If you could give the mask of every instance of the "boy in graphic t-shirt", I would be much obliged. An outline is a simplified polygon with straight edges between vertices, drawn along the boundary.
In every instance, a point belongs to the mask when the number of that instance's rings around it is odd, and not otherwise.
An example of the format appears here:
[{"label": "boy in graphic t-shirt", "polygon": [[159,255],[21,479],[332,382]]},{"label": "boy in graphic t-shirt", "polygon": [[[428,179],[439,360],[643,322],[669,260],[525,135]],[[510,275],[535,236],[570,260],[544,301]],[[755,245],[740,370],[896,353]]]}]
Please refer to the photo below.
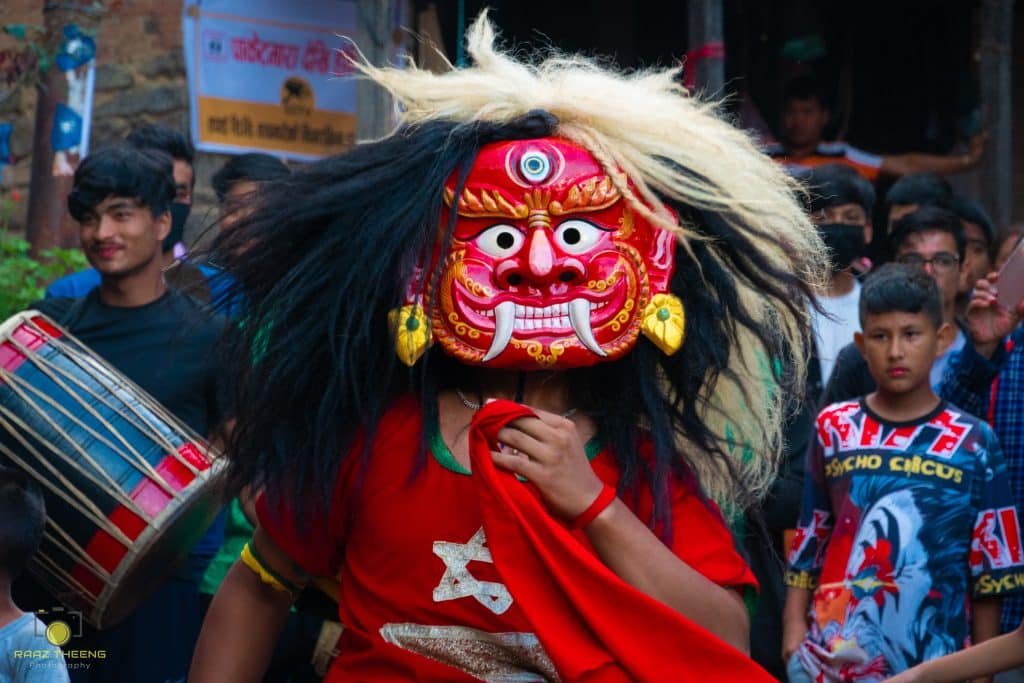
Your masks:
[{"label": "boy in graphic t-shirt", "polygon": [[817,417],[817,437],[809,452],[802,511],[790,553],[783,644],[790,681],[878,681],[934,657],[942,656],[998,634],[1000,597],[1017,589],[1016,581],[1002,580],[1024,570],[1019,522],[1006,479],[1006,470],[997,441],[987,425],[937,397],[928,378],[932,364],[954,334],[944,321],[936,282],[920,267],[894,264],[883,267],[863,285],[860,302],[861,332],[854,337],[879,388],[861,399],[829,405]]}]

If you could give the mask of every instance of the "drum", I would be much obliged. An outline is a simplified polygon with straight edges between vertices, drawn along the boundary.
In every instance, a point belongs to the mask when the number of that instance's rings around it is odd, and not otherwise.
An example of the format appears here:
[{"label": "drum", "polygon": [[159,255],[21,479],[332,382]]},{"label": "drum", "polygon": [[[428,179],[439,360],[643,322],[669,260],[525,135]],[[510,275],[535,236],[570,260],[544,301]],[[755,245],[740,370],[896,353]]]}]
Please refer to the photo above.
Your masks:
[{"label": "drum", "polygon": [[15,315],[0,326],[0,464],[20,469],[33,477],[43,490],[47,508],[47,524],[42,544],[28,571],[58,600],[100,629],[122,620],[183,559],[216,516],[221,501],[212,477],[220,466],[209,446],[162,406],[47,317],[33,310]]}]

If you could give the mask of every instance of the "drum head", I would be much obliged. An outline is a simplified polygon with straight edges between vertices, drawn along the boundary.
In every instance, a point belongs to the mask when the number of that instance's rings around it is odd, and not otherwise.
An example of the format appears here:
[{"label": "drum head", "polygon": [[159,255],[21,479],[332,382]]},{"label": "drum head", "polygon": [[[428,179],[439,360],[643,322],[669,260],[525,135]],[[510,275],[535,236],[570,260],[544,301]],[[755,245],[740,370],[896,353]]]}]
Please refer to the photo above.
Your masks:
[{"label": "drum head", "polygon": [[110,628],[125,619],[183,563],[191,549],[207,530],[222,507],[220,487],[201,477],[188,488],[196,487],[195,493],[187,492],[183,499],[172,502],[174,509],[166,511],[166,516],[159,521],[160,530],[149,528],[139,540],[137,560],[127,564],[125,575],[117,578],[116,586],[97,601],[96,607],[85,619],[99,629]]}]

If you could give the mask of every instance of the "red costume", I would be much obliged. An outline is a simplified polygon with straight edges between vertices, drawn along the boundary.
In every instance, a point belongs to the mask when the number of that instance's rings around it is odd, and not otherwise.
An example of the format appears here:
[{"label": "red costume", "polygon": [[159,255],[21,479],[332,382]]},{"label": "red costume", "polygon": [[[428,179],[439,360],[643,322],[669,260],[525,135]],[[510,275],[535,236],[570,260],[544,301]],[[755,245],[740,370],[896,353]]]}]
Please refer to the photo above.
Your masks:
[{"label": "red costume", "polygon": [[[270,511],[262,499],[258,508],[261,527],[307,573],[340,578],[339,615],[346,628],[327,680],[422,681],[487,680],[730,680],[737,675],[753,681],[764,675],[755,664],[705,630],[624,583],[599,562],[581,531],[570,531],[550,517],[529,486],[493,468],[486,443],[500,425],[530,411],[509,402],[494,402],[481,410],[474,421],[474,435],[485,439],[483,453],[473,444],[475,475],[470,476],[447,451],[435,427],[429,430],[431,450],[425,469],[410,481],[406,476],[423,427],[417,403],[412,398],[399,401],[382,419],[363,482],[356,485],[357,458],[339,479],[331,511],[298,529],[290,510]],[[741,591],[754,590],[757,583],[736,550],[716,506],[702,497],[692,477],[671,481],[672,551],[715,584]],[[606,483],[616,486],[618,470],[611,455],[593,440],[586,446],[593,468]],[[639,486],[622,498],[640,519],[650,519],[653,504],[647,487]]]}]

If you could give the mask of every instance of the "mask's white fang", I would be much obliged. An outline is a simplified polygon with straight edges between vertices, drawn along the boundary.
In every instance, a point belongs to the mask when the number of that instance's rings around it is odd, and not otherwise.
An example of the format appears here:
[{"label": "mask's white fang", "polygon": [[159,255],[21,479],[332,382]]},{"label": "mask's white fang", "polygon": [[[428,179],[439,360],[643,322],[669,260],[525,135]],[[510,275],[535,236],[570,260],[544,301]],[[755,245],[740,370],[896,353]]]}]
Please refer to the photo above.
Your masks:
[{"label": "mask's white fang", "polygon": [[495,358],[504,351],[513,333],[515,318],[515,303],[510,301],[506,301],[497,305],[494,310],[494,318],[495,322],[494,335],[490,348],[481,362],[487,362]]},{"label": "mask's white fang", "polygon": [[590,322],[590,302],[581,298],[569,302],[569,315],[570,323],[577,337],[586,348],[596,354],[603,357],[607,355],[595,339]]}]

